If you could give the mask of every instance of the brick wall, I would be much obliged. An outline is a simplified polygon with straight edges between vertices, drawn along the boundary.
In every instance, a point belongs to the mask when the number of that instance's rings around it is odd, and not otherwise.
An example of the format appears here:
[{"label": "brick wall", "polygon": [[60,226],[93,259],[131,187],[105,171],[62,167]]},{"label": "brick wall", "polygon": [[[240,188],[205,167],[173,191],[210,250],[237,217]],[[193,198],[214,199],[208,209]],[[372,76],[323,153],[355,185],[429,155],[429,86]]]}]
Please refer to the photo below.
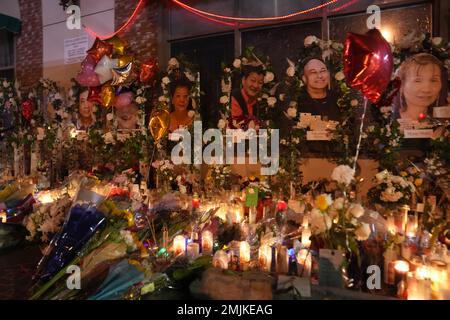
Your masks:
[{"label": "brick wall", "polygon": [[[127,29],[119,34],[119,36],[125,39],[129,44],[129,49],[131,49],[137,59],[143,61],[151,57],[157,58],[157,34],[158,12],[158,1],[150,0],[144,0],[144,3],[136,16]],[[137,5],[138,1],[122,0],[115,0],[115,28],[118,29],[123,25],[132,14]]]},{"label": "brick wall", "polygon": [[16,49],[16,76],[25,90],[34,85],[43,75],[43,38],[42,15],[42,7],[41,0],[19,0],[21,20],[22,20],[22,29],[20,34],[17,38]]}]

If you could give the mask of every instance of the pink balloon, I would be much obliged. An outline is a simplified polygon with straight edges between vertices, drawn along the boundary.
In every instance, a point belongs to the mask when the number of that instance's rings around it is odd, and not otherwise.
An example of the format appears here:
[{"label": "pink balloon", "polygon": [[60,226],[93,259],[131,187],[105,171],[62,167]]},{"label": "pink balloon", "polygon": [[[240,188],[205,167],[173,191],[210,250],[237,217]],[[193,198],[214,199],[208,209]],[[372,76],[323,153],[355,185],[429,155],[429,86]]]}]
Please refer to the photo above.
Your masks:
[{"label": "pink balloon", "polygon": [[95,72],[95,67],[96,65],[95,58],[88,54],[83,62],[82,62],[80,71],[75,78],[75,79],[80,85],[90,87],[95,87],[100,85],[100,81],[97,74]]},{"label": "pink balloon", "polygon": [[122,108],[127,106],[131,104],[133,99],[133,95],[132,92],[127,92],[120,94],[121,95],[115,97],[114,104],[115,107],[118,108]]}]

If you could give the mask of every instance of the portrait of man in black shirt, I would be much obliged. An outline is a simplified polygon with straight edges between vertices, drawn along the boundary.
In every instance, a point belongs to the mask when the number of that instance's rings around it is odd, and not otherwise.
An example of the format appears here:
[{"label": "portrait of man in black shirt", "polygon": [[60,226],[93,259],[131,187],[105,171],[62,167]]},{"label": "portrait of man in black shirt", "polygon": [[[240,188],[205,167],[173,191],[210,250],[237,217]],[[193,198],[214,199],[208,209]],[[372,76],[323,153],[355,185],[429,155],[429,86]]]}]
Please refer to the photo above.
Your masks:
[{"label": "portrait of man in black shirt", "polygon": [[305,85],[306,92],[301,97],[298,102],[298,111],[301,113],[310,113],[316,116],[321,116],[323,121],[327,121],[331,120],[336,121],[340,121],[340,112],[337,103],[337,93],[330,89],[331,75],[325,63],[320,58],[310,58],[303,62],[302,76],[302,80]]}]

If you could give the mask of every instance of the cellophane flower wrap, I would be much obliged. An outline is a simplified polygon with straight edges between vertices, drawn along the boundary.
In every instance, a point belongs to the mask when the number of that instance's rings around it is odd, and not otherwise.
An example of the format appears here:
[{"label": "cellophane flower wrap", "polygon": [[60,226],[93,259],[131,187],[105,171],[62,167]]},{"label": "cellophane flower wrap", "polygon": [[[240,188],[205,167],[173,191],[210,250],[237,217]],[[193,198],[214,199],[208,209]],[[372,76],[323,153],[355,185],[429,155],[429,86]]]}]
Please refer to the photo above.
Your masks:
[{"label": "cellophane flower wrap", "polygon": [[41,280],[47,281],[71,261],[73,260],[80,251],[91,238],[105,223],[105,215],[96,208],[106,197],[109,191],[109,186],[100,184],[95,179],[85,178],[80,185],[74,203],[70,209],[63,226],[61,232],[57,234],[50,245],[51,250],[49,254],[40,277]]}]

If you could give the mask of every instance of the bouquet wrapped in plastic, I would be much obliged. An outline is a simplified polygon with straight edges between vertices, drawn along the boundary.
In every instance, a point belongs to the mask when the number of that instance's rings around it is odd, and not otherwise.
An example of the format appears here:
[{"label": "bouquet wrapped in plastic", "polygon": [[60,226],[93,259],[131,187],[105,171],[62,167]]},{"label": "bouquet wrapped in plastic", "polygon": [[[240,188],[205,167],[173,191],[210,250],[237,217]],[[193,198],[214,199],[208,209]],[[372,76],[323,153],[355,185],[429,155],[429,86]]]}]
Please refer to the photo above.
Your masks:
[{"label": "bouquet wrapped in plastic", "polygon": [[61,231],[55,236],[50,244],[50,253],[41,260],[40,265],[43,269],[38,279],[46,281],[52,277],[77,256],[80,251],[97,231],[105,224],[105,215],[96,208],[106,197],[109,191],[109,186],[103,185],[92,179],[84,178],[79,187],[76,197],[70,210],[65,220]]}]

